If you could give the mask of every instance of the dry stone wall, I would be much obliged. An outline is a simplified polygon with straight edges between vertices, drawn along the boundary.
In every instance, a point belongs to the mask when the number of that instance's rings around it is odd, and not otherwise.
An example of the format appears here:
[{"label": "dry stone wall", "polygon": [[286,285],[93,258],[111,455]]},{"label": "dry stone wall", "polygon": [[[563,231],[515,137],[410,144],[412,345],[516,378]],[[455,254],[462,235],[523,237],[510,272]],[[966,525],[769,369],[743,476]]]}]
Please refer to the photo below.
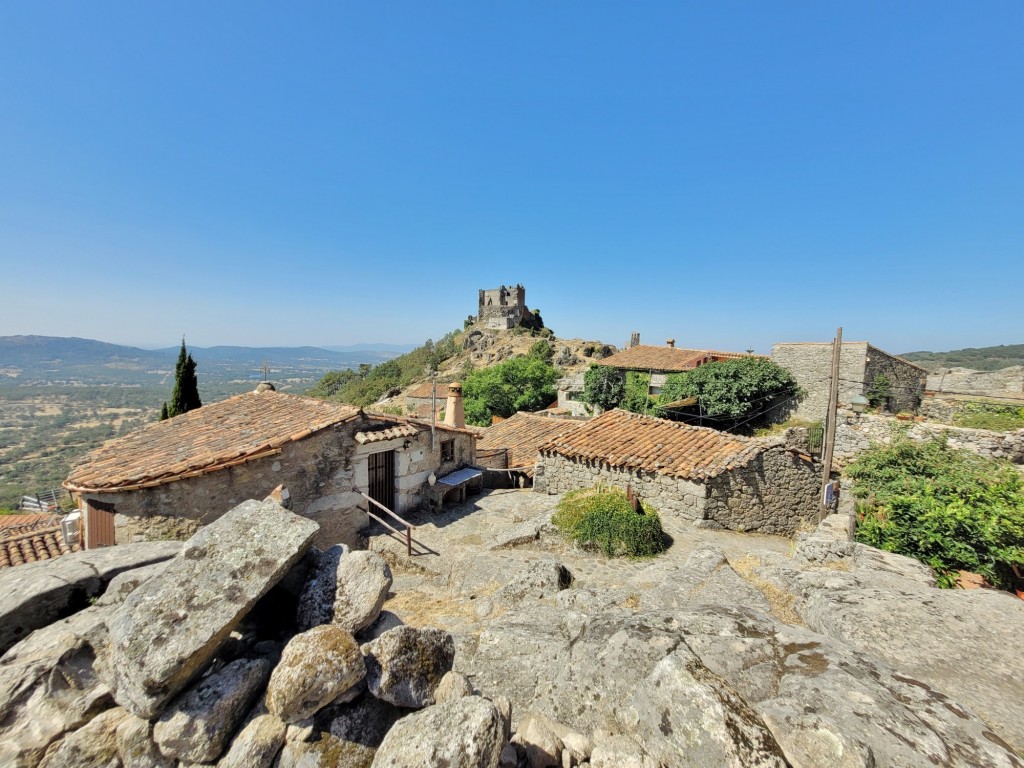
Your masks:
[{"label": "dry stone wall", "polygon": [[[813,421],[822,420],[828,409],[829,380],[831,375],[832,343],[787,343],[773,345],[771,359],[791,372],[804,393],[791,417]],[[864,343],[859,344],[845,343],[842,348],[840,359],[840,378],[839,399],[840,403],[849,403],[854,396],[862,394],[868,345]]]},{"label": "dry stone wall", "polygon": [[868,388],[879,374],[885,376],[891,384],[891,395],[887,404],[887,409],[892,412],[916,412],[921,402],[926,383],[927,374],[925,370],[867,344],[867,351],[863,381]]},{"label": "dry stone wall", "polygon": [[643,500],[652,504],[662,516],[669,514],[683,520],[695,521],[703,518],[707,492],[703,485],[664,475],[644,472],[633,472],[608,466],[602,463],[585,462],[554,455],[541,454],[538,459],[534,479],[534,490],[554,494],[604,484],[625,489],[628,483]]},{"label": "dry stone wall", "polygon": [[1006,433],[956,427],[930,422],[902,421],[891,417],[865,413],[861,414],[846,410],[840,410],[837,418],[834,460],[838,467],[844,466],[869,448],[872,443],[889,444],[896,436],[904,434],[912,440],[928,440],[936,438],[945,438],[951,447],[962,449],[990,458],[1005,459],[1017,464],[1024,464],[1024,429]]},{"label": "dry stone wall", "polygon": [[816,519],[819,506],[818,497],[821,469],[819,464],[781,446],[770,448],[746,465],[724,473],[708,482],[708,498],[701,526],[782,535],[792,535],[802,526]]}]

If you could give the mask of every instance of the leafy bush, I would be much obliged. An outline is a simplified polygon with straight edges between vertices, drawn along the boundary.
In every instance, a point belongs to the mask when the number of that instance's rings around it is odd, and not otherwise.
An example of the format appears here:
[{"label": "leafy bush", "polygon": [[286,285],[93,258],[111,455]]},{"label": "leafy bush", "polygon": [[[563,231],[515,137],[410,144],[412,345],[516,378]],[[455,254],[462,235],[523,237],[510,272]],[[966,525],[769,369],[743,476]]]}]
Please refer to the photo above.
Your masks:
[{"label": "leafy bush", "polygon": [[658,554],[665,549],[664,538],[659,516],[654,508],[645,503],[641,503],[642,510],[638,513],[633,509],[623,489],[599,487],[574,491],[564,494],[552,519],[555,526],[566,536],[582,545],[599,547],[609,557],[623,555],[640,557]]},{"label": "leafy bush", "polygon": [[877,408],[885,405],[892,394],[892,384],[890,379],[884,374],[877,374],[872,383],[865,394],[866,398],[871,406]]},{"label": "leafy bush", "polygon": [[861,521],[856,540],[882,549],[914,557],[932,568],[941,587],[953,587],[959,568],[980,574],[995,586],[1008,590],[1021,582],[1014,569],[1024,569],[1024,478],[1010,464],[948,447],[943,439],[920,443],[900,436],[890,446],[875,446],[847,467],[846,473],[854,480],[853,494],[863,500],[858,506]]}]

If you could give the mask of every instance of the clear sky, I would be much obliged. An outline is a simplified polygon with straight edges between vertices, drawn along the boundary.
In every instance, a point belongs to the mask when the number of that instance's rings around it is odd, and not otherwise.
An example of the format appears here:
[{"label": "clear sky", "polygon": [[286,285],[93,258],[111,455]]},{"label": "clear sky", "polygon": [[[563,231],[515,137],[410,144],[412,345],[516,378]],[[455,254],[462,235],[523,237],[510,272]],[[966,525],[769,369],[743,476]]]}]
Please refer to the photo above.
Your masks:
[{"label": "clear sky", "polygon": [[773,341],[828,340],[840,324],[848,340],[869,340],[893,352],[1024,342],[1024,1],[960,2],[391,2],[383,3],[119,2],[84,3],[6,0],[0,6],[0,334],[74,335],[136,345],[173,346],[184,332],[195,346],[417,342],[444,334],[475,310],[477,288],[520,282],[555,333],[622,344],[635,329],[650,343],[673,336],[684,346],[767,351]]}]

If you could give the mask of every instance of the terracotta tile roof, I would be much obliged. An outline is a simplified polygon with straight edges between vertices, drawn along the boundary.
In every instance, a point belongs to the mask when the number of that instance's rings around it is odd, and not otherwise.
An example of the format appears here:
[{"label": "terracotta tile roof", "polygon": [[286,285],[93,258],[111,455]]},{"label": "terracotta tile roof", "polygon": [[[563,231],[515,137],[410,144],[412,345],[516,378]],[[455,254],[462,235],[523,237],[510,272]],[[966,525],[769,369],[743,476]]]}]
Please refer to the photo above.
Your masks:
[{"label": "terracotta tile roof", "polygon": [[477,445],[479,450],[509,449],[508,464],[510,468],[527,466],[531,467],[535,464],[539,446],[579,427],[585,422],[574,420],[542,416],[519,412],[497,424],[493,425],[485,430]]},{"label": "terracotta tile roof", "polygon": [[691,480],[710,478],[735,467],[744,465],[767,447],[763,442],[702,427],[696,427],[615,409],[584,423],[577,428],[540,446],[540,453],[598,462],[617,468],[648,471]]},{"label": "terracotta tile roof", "polygon": [[361,412],[357,407],[273,391],[245,393],[145,427],[123,437],[111,440],[86,455],[73,468],[63,487],[79,491],[124,490],[160,485],[185,477],[203,474],[275,453],[283,446],[326,428],[356,418]]},{"label": "terracotta tile roof", "polygon": [[741,353],[645,345],[640,345],[623,350],[600,360],[598,365],[630,370],[679,372],[693,369],[705,363],[718,360],[747,357],[747,353]]},{"label": "terracotta tile roof", "polygon": [[0,537],[17,535],[22,533],[26,533],[43,528],[51,527],[59,522],[59,516],[49,513],[28,513],[25,514],[0,515]]},{"label": "terracotta tile roof", "polygon": [[371,431],[360,431],[355,434],[355,439],[361,444],[380,442],[402,437],[410,437],[418,434],[420,430],[416,427],[410,424],[404,424]]},{"label": "terracotta tile roof", "polygon": [[73,551],[78,551],[79,547],[77,543],[70,548],[65,545],[62,533],[59,525],[15,536],[7,537],[0,535],[0,568],[11,567],[27,563],[55,558]]}]

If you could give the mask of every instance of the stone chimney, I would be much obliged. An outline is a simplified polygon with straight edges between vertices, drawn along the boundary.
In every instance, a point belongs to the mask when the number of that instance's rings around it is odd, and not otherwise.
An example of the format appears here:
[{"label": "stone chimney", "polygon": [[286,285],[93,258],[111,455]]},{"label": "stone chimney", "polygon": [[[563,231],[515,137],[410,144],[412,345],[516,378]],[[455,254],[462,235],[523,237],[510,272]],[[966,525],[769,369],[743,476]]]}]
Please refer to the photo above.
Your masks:
[{"label": "stone chimney", "polygon": [[455,427],[464,428],[465,424],[464,408],[462,396],[462,385],[458,382],[454,382],[448,385],[448,393],[445,411],[444,424]]},{"label": "stone chimney", "polygon": [[640,336],[639,332],[632,332],[629,344],[629,348],[637,347],[640,343]]},{"label": "stone chimney", "polygon": [[671,338],[666,340],[666,345],[670,348],[674,348],[675,346],[675,338]]}]

